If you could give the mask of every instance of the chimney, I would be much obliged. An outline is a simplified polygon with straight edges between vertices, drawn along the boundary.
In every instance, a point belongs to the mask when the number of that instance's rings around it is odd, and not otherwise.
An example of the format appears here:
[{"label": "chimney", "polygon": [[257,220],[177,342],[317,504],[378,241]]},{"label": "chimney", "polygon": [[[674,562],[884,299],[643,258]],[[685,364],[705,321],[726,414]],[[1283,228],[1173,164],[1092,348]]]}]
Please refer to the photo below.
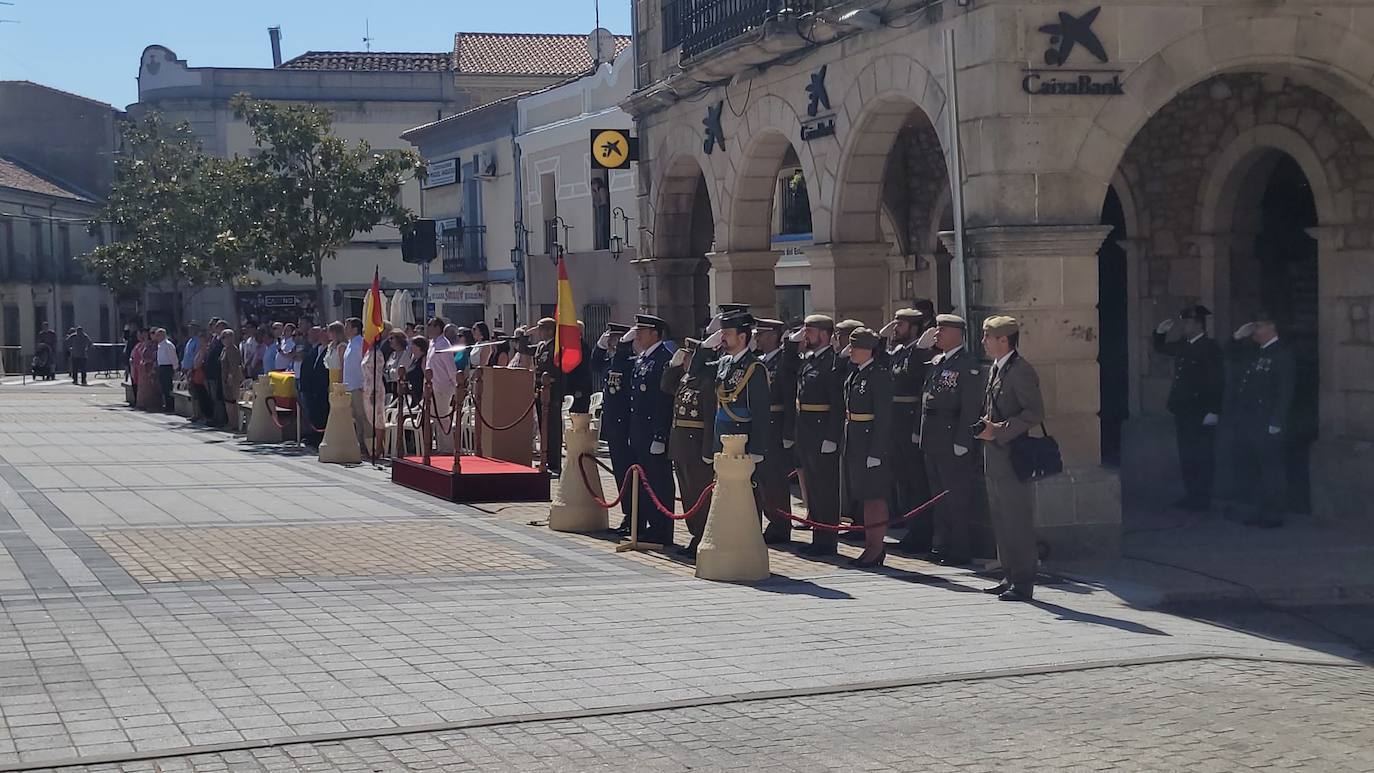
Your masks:
[{"label": "chimney", "polygon": [[273,26],[268,29],[269,36],[271,43],[273,67],[280,67],[282,63],[281,42],[281,30],[280,26]]}]

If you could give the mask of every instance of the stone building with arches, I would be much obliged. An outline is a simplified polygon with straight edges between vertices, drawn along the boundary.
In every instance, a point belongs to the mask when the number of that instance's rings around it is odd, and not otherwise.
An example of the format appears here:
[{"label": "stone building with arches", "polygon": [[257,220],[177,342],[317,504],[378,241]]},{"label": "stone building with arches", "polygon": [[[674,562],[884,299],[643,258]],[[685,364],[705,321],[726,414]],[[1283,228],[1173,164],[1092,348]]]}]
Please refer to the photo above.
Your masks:
[{"label": "stone building with arches", "polygon": [[[1023,321],[1022,349],[1040,370],[1050,423],[1070,469],[1037,489],[1037,523],[1058,555],[1115,553],[1120,541],[1122,503],[1165,504],[1178,494],[1172,426],[1164,409],[1171,364],[1150,349],[1155,323],[1197,302],[1215,310],[1214,333],[1223,340],[1257,308],[1272,309],[1299,356],[1299,379],[1288,449],[1294,512],[1367,522],[1374,514],[1374,175],[1374,7],[1352,2],[1274,3],[1239,0],[1063,3],[991,0],[786,1],[774,0],[647,0],[635,4],[638,79],[626,108],[636,116],[640,143],[641,301],[679,326],[696,327],[715,301],[747,302],[765,313],[776,308],[778,170],[794,164],[805,182],[812,227],[806,254],[811,310],[880,324],[894,309],[926,296],[977,321],[1006,312]],[[1222,462],[1222,495],[1247,481],[1226,481]]]}]

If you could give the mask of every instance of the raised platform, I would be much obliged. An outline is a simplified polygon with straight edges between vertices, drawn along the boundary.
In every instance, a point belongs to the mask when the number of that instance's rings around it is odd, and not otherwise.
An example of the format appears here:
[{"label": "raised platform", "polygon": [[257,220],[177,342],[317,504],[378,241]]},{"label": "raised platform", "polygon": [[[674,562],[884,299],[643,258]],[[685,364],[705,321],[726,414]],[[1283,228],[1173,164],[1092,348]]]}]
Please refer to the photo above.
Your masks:
[{"label": "raised platform", "polygon": [[454,456],[433,456],[427,466],[419,456],[409,456],[395,460],[392,466],[392,479],[393,483],[457,503],[509,502],[550,502],[550,476],[535,468],[504,461],[475,456],[461,456],[460,473],[454,474]]}]

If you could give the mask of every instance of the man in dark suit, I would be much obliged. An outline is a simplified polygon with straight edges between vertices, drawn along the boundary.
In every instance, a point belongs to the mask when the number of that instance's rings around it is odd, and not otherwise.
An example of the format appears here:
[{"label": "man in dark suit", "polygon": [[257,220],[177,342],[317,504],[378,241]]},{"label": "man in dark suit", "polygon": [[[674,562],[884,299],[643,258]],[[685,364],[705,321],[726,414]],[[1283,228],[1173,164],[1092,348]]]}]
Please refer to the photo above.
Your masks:
[{"label": "man in dark suit", "polygon": [[[1153,336],[1153,349],[1174,359],[1174,375],[1166,406],[1174,417],[1180,468],[1185,494],[1174,506],[1187,511],[1204,511],[1210,508],[1215,464],[1215,434],[1222,408],[1225,379],[1221,348],[1207,335],[1206,320],[1211,312],[1203,305],[1184,308],[1177,320],[1166,319],[1157,327]],[[1181,335],[1171,340],[1169,334],[1177,330]]]},{"label": "man in dark suit", "polygon": [[1010,316],[994,316],[985,320],[983,327],[983,349],[992,362],[985,394],[981,432],[975,437],[983,441],[984,463],[991,520],[1004,577],[1000,585],[985,590],[1006,601],[1028,601],[1032,599],[1038,558],[1033,517],[1032,484],[1017,475],[1011,461],[1011,442],[1044,421],[1043,400],[1036,371],[1017,351],[1020,324]]},{"label": "man in dark suit", "polygon": [[1287,501],[1286,472],[1284,458],[1285,433],[1292,401],[1296,368],[1293,354],[1285,342],[1280,341],[1273,315],[1259,313],[1253,322],[1244,323],[1235,333],[1229,354],[1236,362],[1228,419],[1234,444],[1232,453],[1242,491],[1250,512],[1245,524],[1267,528],[1282,527]]},{"label": "man in dark suit", "polygon": [[[635,346],[640,353],[635,361],[631,375],[629,439],[635,462],[644,470],[645,482],[665,508],[672,508],[675,503],[672,464],[667,452],[673,412],[673,399],[662,391],[662,376],[672,355],[663,344],[668,332],[666,322],[656,316],[639,314],[632,330]],[[673,544],[674,522],[645,497],[640,498],[640,540],[669,547]]]}]

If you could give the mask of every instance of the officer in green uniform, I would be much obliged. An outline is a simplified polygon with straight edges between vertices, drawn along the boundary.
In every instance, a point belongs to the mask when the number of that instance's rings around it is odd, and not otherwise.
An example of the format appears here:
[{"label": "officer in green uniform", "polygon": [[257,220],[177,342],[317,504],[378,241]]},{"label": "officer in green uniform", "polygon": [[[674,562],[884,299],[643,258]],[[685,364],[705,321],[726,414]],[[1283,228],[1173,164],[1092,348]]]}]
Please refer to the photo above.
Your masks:
[{"label": "officer in green uniform", "polygon": [[1266,528],[1282,527],[1287,506],[1287,478],[1284,456],[1296,371],[1294,356],[1286,341],[1280,341],[1274,317],[1262,312],[1236,330],[1228,353],[1235,362],[1235,375],[1226,416],[1233,441],[1232,453],[1241,490],[1250,511],[1246,524]]},{"label": "officer in green uniform", "polygon": [[[1155,350],[1174,359],[1174,374],[1166,406],[1175,419],[1176,438],[1184,496],[1174,506],[1185,511],[1206,511],[1210,508],[1215,466],[1215,434],[1221,412],[1225,386],[1225,375],[1222,352],[1216,341],[1207,336],[1206,319],[1211,313],[1206,307],[1199,305],[1185,308],[1178,316],[1178,323],[1173,319],[1164,320],[1154,331],[1153,344]],[[1171,340],[1170,334],[1176,330],[1181,334]]]},{"label": "officer in green uniform", "polygon": [[860,567],[882,566],[887,549],[884,542],[889,516],[887,502],[891,484],[892,381],[890,373],[876,360],[876,351],[883,345],[876,332],[861,326],[850,333],[848,349],[851,362],[850,371],[845,382],[846,420],[842,450],[846,492],[850,498],[862,502],[864,523],[870,527],[864,532],[864,552],[850,564]]},{"label": "officer in green uniform", "polygon": [[936,317],[935,345],[941,352],[930,360],[924,385],[922,403],[922,420],[917,438],[923,452],[931,490],[948,492],[935,506],[931,559],[942,565],[965,566],[971,559],[970,522],[976,459],[973,427],[982,416],[986,377],[978,359],[965,345],[966,321],[957,315],[941,314]]},{"label": "officer in green uniform", "polygon": [[[795,450],[800,463],[802,486],[809,518],[820,523],[838,525],[840,521],[841,491],[840,456],[839,451],[844,429],[844,385],[846,370],[831,342],[834,323],[830,317],[818,314],[807,316],[797,341],[801,349],[796,377]],[[813,556],[836,554],[837,532],[815,528],[811,545],[801,550],[803,554]]]},{"label": "officer in green uniform", "polygon": [[[893,320],[879,333],[891,339],[893,346],[887,351],[887,365],[892,375],[894,391],[893,404],[894,427],[892,432],[894,473],[893,501],[896,513],[903,515],[926,501],[930,496],[924,457],[919,444],[921,404],[927,366],[932,354],[933,340],[919,341],[919,336],[929,327],[923,313],[915,308],[904,308],[895,312]],[[925,517],[918,517],[906,522],[907,531],[896,548],[905,552],[922,555],[931,549],[932,520]]]},{"label": "officer in green uniform", "polygon": [[[668,451],[673,464],[684,507],[692,507],[713,480],[713,469],[707,460],[711,453],[712,434],[706,430],[708,421],[714,421],[714,384],[702,374],[689,374],[686,365],[699,346],[698,340],[687,338],[685,347],[674,353],[662,378],[662,390],[673,396],[673,415]],[[703,534],[710,503],[709,496],[700,509],[685,521],[691,540],[678,554],[694,558]]]}]

